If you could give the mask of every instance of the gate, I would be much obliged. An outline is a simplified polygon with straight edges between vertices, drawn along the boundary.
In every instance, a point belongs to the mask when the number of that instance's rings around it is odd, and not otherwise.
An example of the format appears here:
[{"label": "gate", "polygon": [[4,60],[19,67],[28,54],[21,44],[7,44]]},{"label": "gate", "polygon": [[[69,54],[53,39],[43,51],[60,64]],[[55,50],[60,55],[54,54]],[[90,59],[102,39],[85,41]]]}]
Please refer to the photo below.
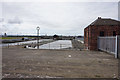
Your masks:
[{"label": "gate", "polygon": [[115,59],[116,58],[120,57],[120,37],[118,36],[115,37],[113,36],[109,37],[98,37],[98,50],[106,51],[107,52],[111,53],[115,55]]}]

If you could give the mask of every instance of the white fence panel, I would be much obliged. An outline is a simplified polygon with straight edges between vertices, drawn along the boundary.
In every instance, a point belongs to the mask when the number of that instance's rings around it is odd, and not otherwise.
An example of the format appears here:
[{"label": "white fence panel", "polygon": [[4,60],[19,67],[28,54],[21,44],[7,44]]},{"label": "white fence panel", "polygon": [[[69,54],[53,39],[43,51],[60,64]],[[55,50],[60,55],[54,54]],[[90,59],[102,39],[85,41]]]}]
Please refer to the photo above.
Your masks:
[{"label": "white fence panel", "polygon": [[119,55],[117,54],[120,53],[120,37],[116,36],[117,37],[110,36],[112,37],[98,37],[98,49],[104,51],[114,54],[115,54],[115,58],[118,58]]}]

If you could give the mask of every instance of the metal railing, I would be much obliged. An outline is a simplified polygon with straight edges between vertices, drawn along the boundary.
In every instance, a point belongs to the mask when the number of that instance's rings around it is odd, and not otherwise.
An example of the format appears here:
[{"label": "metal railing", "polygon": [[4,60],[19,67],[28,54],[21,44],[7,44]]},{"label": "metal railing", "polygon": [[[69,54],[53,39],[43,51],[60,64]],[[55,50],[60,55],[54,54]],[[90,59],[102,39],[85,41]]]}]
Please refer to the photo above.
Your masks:
[{"label": "metal railing", "polygon": [[79,40],[72,40],[72,45],[74,49],[79,49],[80,50],[84,49],[84,46],[83,41]]},{"label": "metal railing", "polygon": [[[1,47],[8,47],[9,49],[9,47],[22,45],[24,46],[25,45],[31,45],[32,46],[37,45],[37,41],[35,40],[31,41],[27,41],[23,42],[9,43],[3,44],[5,43],[0,44]],[[39,44],[41,45],[44,44],[51,42],[53,42],[53,40],[40,40]]]},{"label": "metal railing", "polygon": [[[72,45],[70,44],[54,44],[54,45],[49,43],[48,44],[44,44],[39,46],[39,49],[71,49],[72,47]],[[35,45],[35,47],[31,46],[27,46],[28,49],[37,49]]]},{"label": "metal railing", "polygon": [[112,36],[110,37],[98,37],[98,50],[100,50],[105,51],[110,53],[115,54],[115,58],[116,58],[120,57],[120,53],[119,55],[120,51],[120,36],[114,36],[116,37]]}]

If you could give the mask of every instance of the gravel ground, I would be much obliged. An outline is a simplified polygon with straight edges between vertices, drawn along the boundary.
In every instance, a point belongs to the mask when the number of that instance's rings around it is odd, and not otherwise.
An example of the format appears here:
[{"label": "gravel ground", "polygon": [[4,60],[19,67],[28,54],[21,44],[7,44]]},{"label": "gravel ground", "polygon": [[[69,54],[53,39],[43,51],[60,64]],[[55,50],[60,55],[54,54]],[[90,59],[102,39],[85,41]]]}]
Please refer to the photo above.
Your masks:
[{"label": "gravel ground", "polygon": [[83,50],[84,48],[84,44],[77,40],[73,40],[71,41],[72,43],[73,49]]},{"label": "gravel ground", "polygon": [[93,51],[89,51],[71,50],[33,50],[22,48],[20,47],[22,46],[12,46],[14,47],[7,48],[3,48],[2,53],[2,74],[3,78],[62,78],[60,77],[65,78],[114,78],[118,77],[118,60],[114,58],[114,56],[103,52]]}]

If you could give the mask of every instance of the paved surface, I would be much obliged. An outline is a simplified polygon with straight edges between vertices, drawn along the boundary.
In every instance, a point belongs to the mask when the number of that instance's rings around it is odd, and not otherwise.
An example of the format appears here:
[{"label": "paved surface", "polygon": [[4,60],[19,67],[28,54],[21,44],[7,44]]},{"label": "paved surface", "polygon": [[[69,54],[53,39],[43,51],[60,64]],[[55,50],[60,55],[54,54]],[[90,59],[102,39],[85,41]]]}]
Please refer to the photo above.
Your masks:
[{"label": "paved surface", "polygon": [[70,50],[33,50],[21,48],[20,46],[17,47],[3,48],[2,58],[3,58],[2,70],[3,72],[3,77],[7,78],[14,78],[18,77],[31,78],[35,77],[42,78],[52,78],[56,77],[73,78],[113,78],[118,77],[118,60],[113,57],[115,56],[102,52],[92,51],[88,51]]},{"label": "paved surface", "polygon": [[73,49],[77,49],[81,50],[84,49],[84,43],[80,43],[84,41],[76,40],[72,40],[72,43]]}]

